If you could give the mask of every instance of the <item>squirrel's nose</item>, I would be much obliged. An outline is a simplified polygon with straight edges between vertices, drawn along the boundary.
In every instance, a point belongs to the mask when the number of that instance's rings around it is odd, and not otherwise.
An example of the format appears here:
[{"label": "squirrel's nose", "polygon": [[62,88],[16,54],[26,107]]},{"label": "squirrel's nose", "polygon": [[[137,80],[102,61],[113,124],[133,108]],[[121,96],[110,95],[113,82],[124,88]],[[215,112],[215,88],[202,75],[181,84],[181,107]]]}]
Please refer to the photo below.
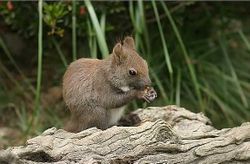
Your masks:
[{"label": "squirrel's nose", "polygon": [[148,77],[147,79],[141,79],[138,83],[139,88],[144,89],[149,86],[151,86],[151,81]]},{"label": "squirrel's nose", "polygon": [[152,83],[150,79],[148,78],[144,81],[146,87],[147,86],[151,86]]}]

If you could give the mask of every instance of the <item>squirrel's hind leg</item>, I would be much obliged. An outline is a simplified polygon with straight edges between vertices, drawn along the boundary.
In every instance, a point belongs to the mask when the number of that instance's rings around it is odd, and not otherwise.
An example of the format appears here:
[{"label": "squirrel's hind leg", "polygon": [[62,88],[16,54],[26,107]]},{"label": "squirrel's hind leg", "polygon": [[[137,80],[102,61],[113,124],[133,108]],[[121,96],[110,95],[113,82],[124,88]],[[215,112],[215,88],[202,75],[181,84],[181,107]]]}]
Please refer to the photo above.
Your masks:
[{"label": "squirrel's hind leg", "polygon": [[89,115],[93,117],[89,119],[92,121],[89,122],[89,126],[92,127],[96,127],[103,130],[107,129],[109,127],[108,120],[108,114],[107,110],[101,107],[98,107],[96,108],[92,111],[94,112]]},{"label": "squirrel's hind leg", "polygon": [[64,129],[67,131],[72,132],[79,132],[88,128],[95,127],[96,127],[103,130],[108,128],[109,127],[109,123],[108,114],[106,109],[99,107],[94,108],[96,109],[84,109],[84,112],[80,112],[76,113],[75,112],[71,112],[71,117],[69,121],[66,125]]},{"label": "squirrel's hind leg", "polygon": [[86,118],[82,117],[82,115],[81,114],[77,114],[77,115],[73,113],[71,113],[70,119],[66,124],[64,128],[67,131],[76,133],[86,129],[88,128],[88,119],[89,119],[91,118]]}]

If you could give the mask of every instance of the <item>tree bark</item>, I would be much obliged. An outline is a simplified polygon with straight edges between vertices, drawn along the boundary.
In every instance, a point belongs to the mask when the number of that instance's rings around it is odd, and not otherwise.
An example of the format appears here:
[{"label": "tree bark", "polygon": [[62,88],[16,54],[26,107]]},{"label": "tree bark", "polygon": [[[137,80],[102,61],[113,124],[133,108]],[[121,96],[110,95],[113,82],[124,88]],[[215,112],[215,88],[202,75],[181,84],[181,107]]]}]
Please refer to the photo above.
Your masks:
[{"label": "tree bark", "polygon": [[65,164],[82,163],[170,163],[168,164],[179,163],[183,164],[196,163],[212,164],[219,163],[250,163],[250,123],[245,123],[238,127],[219,130],[215,129],[211,124],[210,120],[201,113],[195,114],[185,109],[174,106],[168,106],[164,107],[151,107],[147,109],[139,109],[126,117],[121,122],[124,126],[115,126],[103,131],[96,128],[91,128],[79,133],[70,133],[61,129],[51,128],[47,130],[40,135],[34,138],[28,140],[25,146],[13,147],[7,149],[0,152],[0,163],[26,163],[30,164],[45,163]]}]

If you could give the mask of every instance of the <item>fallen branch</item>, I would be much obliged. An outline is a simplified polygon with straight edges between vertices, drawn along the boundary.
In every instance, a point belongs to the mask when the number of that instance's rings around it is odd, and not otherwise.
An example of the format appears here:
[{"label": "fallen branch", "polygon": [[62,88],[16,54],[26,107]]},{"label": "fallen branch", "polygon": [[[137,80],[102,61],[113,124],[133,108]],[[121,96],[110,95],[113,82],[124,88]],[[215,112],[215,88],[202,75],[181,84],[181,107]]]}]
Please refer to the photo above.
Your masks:
[{"label": "fallen branch", "polygon": [[250,163],[250,123],[245,123],[238,127],[219,130],[212,127],[210,120],[201,113],[197,114],[191,112],[185,109],[174,106],[167,106],[165,107],[153,107],[146,109],[139,109],[122,120],[120,123],[134,126],[119,127],[115,126],[103,131],[95,128],[88,129],[76,134],[67,132],[61,129],[52,128],[47,130],[40,135],[27,141],[26,146],[8,148],[0,153],[0,162],[37,164],[43,162],[60,164],[73,163],[151,163],[207,163],[211,164],[218,163]]}]

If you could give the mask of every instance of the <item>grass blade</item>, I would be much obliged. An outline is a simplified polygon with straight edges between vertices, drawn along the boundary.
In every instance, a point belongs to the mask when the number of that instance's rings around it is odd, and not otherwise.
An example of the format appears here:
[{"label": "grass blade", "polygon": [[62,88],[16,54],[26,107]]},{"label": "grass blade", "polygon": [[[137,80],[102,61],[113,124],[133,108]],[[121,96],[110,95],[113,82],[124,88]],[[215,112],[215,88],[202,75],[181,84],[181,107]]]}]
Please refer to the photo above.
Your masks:
[{"label": "grass blade", "polygon": [[88,41],[90,52],[91,57],[93,58],[97,58],[97,49],[96,36],[94,34],[94,30],[93,32],[92,27],[89,19],[87,19],[87,27],[88,37]]},{"label": "grass blade", "polygon": [[243,30],[239,30],[238,32],[241,38],[245,44],[248,50],[250,50],[250,44],[247,38],[242,31]]},{"label": "grass blade", "polygon": [[39,0],[38,3],[39,20],[38,33],[38,60],[37,77],[36,91],[35,98],[35,107],[33,113],[30,128],[29,126],[28,131],[30,130],[30,129],[32,125],[34,129],[35,128],[37,124],[40,111],[40,101],[41,91],[42,73],[42,65],[43,41],[43,5],[43,0]]},{"label": "grass blade", "polygon": [[4,52],[7,56],[12,64],[24,80],[28,85],[30,90],[31,90],[34,95],[35,93],[35,89],[28,79],[21,70],[15,61],[6,45],[3,40],[1,36],[0,37],[0,45],[2,48]]},{"label": "grass blade", "polygon": [[133,1],[129,1],[129,11],[132,24],[135,30],[135,41],[136,49],[138,50],[140,46],[142,48],[142,52],[144,53],[142,44],[141,43],[141,32],[143,31],[140,29],[144,27],[139,28],[141,27],[138,27],[138,23],[140,23],[140,19],[139,19],[140,17],[138,16],[139,12],[138,13],[138,8],[136,8],[135,12],[134,9],[134,3]]},{"label": "grass blade", "polygon": [[18,80],[15,79],[15,78],[8,70],[3,64],[0,60],[0,66],[1,74],[3,72],[7,77],[8,78],[10,79],[10,83],[11,81],[14,85],[15,83],[15,85],[21,92],[25,93],[25,91],[24,87],[20,84]]},{"label": "grass blade", "polygon": [[216,94],[212,93],[209,89],[205,88],[201,88],[203,87],[200,88],[208,95],[217,103],[224,114],[226,119],[227,119],[228,122],[232,127],[233,123],[231,117],[234,118],[236,118],[238,120],[242,120],[242,117],[235,111],[220,99]]},{"label": "grass blade", "polygon": [[97,17],[93,7],[90,1],[88,0],[86,0],[84,1],[88,11],[94,28],[96,33],[97,39],[100,49],[101,52],[103,57],[105,58],[107,57],[109,53],[107,44],[105,40],[105,36],[104,33],[103,33]]},{"label": "grass blade", "polygon": [[232,76],[234,80],[235,84],[238,89],[239,96],[241,97],[241,100],[245,107],[247,108],[248,106],[247,98],[246,97],[239,82],[238,77],[234,68],[231,62],[227,51],[224,43],[226,41],[223,39],[224,40],[220,39],[219,42],[222,50],[222,54],[223,53],[226,60],[228,66],[230,70]]},{"label": "grass blade", "polygon": [[72,0],[72,47],[73,61],[77,59],[77,45],[76,30],[76,1],[74,0]]},{"label": "grass blade", "polygon": [[167,47],[166,41],[164,36],[162,26],[160,20],[158,11],[154,0],[151,1],[152,3],[155,15],[157,22],[158,27],[160,34],[161,39],[164,53],[166,62],[168,69],[169,73],[172,74],[173,72],[173,71],[170,59],[169,54]]},{"label": "grass blade", "polygon": [[177,74],[177,80],[176,84],[177,82],[176,91],[176,97],[175,98],[177,107],[178,106],[180,106],[180,96],[181,98],[180,93],[181,91],[180,90],[181,86],[180,88],[181,84],[181,73],[180,69],[178,69]]},{"label": "grass blade", "polygon": [[65,57],[59,45],[58,44],[58,43],[54,37],[52,39],[52,43],[53,43],[60,57],[60,59],[61,59],[63,64],[66,69],[68,65]]},{"label": "grass blade", "polygon": [[143,33],[145,37],[145,41],[147,50],[147,55],[148,57],[151,53],[151,46],[150,44],[148,31],[146,23],[144,11],[144,7],[143,0],[138,0],[138,4],[139,12],[141,20],[141,22],[143,29]]},{"label": "grass blade", "polygon": [[100,24],[102,32],[104,36],[105,39],[105,34],[106,20],[106,13],[104,13],[106,12],[102,13],[100,20]]},{"label": "grass blade", "polygon": [[174,31],[174,32],[181,47],[181,49],[183,53],[184,57],[188,67],[189,71],[191,77],[195,88],[196,94],[198,98],[200,106],[202,112],[204,112],[205,107],[204,107],[201,94],[199,87],[199,83],[198,83],[194,68],[190,61],[191,61],[188,54],[185,46],[182,39],[178,29],[165,3],[161,1],[161,3],[166,14]]},{"label": "grass blade", "polygon": [[166,102],[170,102],[169,101],[168,97],[164,89],[163,85],[161,81],[156,74],[152,69],[150,69],[150,73],[153,78],[155,81],[155,82],[157,85],[159,89],[164,101]]},{"label": "grass blade", "polygon": [[246,36],[245,35],[242,31],[243,30],[239,30],[238,32],[241,38],[246,45],[247,49],[250,50],[250,44]]}]

